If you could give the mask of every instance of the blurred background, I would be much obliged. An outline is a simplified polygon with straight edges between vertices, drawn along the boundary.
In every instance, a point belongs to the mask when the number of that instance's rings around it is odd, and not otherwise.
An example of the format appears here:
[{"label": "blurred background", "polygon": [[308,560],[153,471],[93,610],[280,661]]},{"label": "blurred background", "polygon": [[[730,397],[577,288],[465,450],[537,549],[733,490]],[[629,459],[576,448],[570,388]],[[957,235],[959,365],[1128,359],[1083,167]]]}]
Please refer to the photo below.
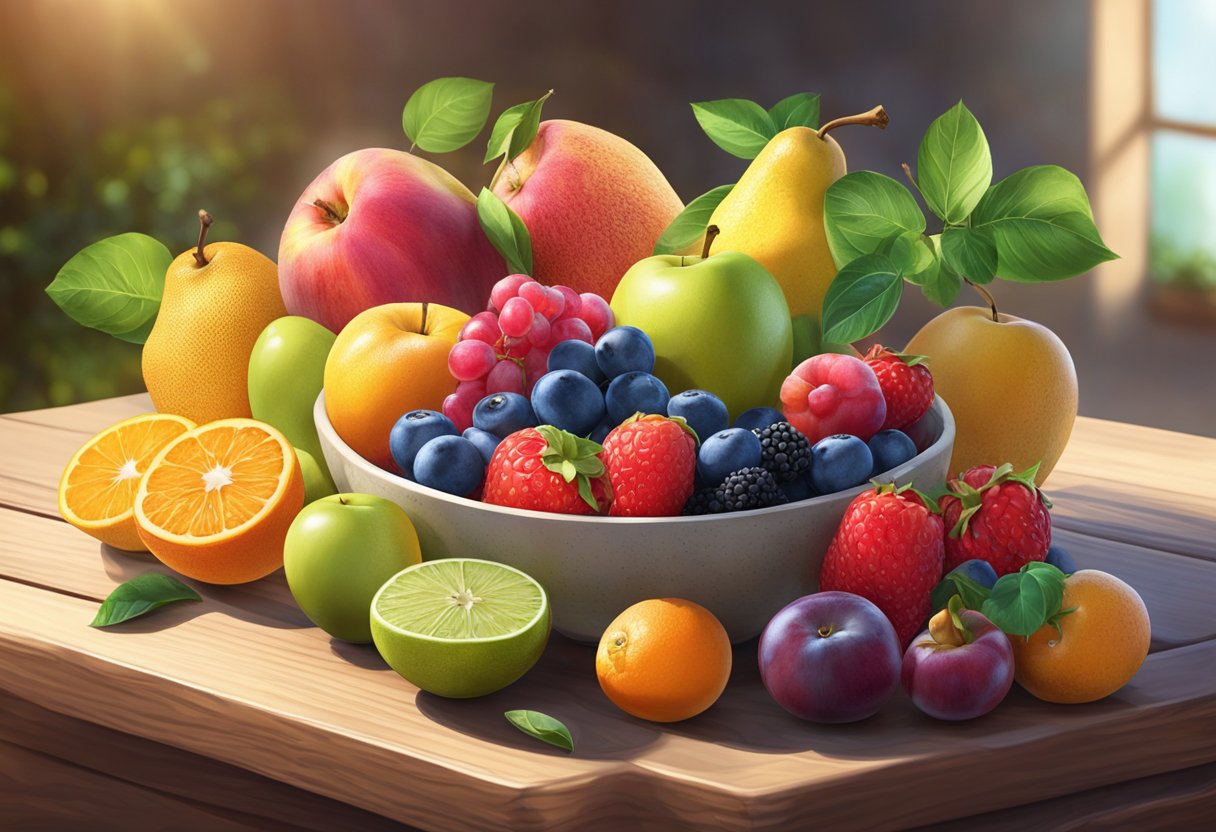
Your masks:
[{"label": "blurred background", "polygon": [[[687,105],[692,101],[743,96],[767,106],[796,91],[820,92],[826,119],[884,104],[893,119],[887,132],[856,130],[842,140],[852,169],[868,168],[898,177],[901,161],[914,162],[920,137],[931,120],[962,98],[982,123],[991,145],[996,179],[1028,164],[1055,163],[1076,171],[1090,191],[1100,231],[1122,259],[1063,284],[996,285],[1001,310],[1045,324],[1065,340],[1078,367],[1082,414],[1216,436],[1216,376],[1209,364],[1216,347],[1216,103],[1209,86],[1216,73],[1216,3],[1197,0],[1050,0],[779,2],[742,12],[739,4],[664,2],[462,4],[360,0],[340,4],[318,0],[96,0],[0,1],[0,413],[142,391],[138,347],[78,326],[43,291],[69,256],[98,239],[127,230],[152,234],[176,254],[194,243],[200,206],[218,219],[210,238],[242,241],[274,258],[285,217],[305,185],[336,157],[363,146],[409,147],[400,127],[401,108],[412,90],[437,76],[464,75],[496,82],[493,113],[556,88],[544,114],[592,123],[628,138],[653,158],[685,201],[739,176],[747,164],[719,150],[702,134]],[[910,292],[880,338],[898,346],[939,310]],[[484,138],[437,160],[476,192],[494,171],[480,163]]]}]

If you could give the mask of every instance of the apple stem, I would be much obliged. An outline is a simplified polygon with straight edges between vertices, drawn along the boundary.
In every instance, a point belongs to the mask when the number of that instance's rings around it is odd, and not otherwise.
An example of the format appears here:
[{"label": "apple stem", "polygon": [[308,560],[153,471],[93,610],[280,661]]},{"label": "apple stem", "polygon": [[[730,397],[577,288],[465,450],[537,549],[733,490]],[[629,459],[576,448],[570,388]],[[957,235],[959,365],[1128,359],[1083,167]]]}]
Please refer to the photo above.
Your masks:
[{"label": "apple stem", "polygon": [[711,246],[716,237],[720,234],[720,228],[716,225],[709,225],[706,230],[704,243],[701,255],[702,260],[708,259]]},{"label": "apple stem", "polygon": [[877,127],[884,130],[889,124],[889,117],[881,104],[864,113],[834,119],[821,126],[817,132],[817,137],[823,139],[827,133],[840,126],[857,124]]},{"label": "apple stem", "polygon": [[964,277],[964,281],[969,285],[984,298],[985,302],[989,305],[993,322],[999,322],[998,310],[993,295],[984,287]]},{"label": "apple stem", "polygon": [[336,225],[342,223],[345,217],[333,204],[325,200],[319,198],[313,201],[312,205],[321,210],[325,214],[324,218]]},{"label": "apple stem", "polygon": [[421,305],[421,318],[420,331],[424,334],[426,334],[426,326],[429,303],[424,301]]},{"label": "apple stem", "polygon": [[198,215],[200,222],[200,231],[198,240],[197,249],[193,255],[199,267],[207,266],[209,262],[206,257],[204,249],[205,239],[209,228],[213,222],[212,216],[205,210],[200,209]]},{"label": "apple stem", "polygon": [[348,505],[347,501],[343,495],[338,495],[338,502],[342,505]]}]

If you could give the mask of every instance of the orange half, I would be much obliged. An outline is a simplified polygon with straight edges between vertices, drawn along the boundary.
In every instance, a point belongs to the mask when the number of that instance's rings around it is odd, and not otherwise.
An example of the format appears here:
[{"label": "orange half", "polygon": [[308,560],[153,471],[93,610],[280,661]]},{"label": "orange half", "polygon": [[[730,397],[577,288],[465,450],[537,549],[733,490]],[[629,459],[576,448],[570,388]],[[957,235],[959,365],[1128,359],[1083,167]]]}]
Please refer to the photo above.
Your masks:
[{"label": "orange half", "polygon": [[158,559],[185,576],[213,584],[245,583],[263,577],[283,565],[283,544],[288,528],[305,501],[303,479],[293,447],[278,430],[254,419],[233,418],[211,422],[184,433],[159,451],[141,480],[134,501],[135,522],[141,539]]},{"label": "orange half", "polygon": [[140,479],[157,453],[170,442],[196,426],[194,422],[176,415],[152,413],[123,420],[96,435],[77,451],[64,470],[58,489],[59,511],[68,523],[111,546],[128,551],[146,551],[147,547],[138,535],[133,513],[133,506]]}]

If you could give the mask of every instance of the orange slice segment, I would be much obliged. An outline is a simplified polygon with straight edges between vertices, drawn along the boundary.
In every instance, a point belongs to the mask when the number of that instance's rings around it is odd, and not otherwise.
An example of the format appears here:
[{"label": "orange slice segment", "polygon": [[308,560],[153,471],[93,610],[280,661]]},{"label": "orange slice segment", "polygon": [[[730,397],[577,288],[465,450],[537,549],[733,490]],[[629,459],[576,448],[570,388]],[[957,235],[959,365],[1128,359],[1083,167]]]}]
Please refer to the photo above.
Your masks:
[{"label": "orange slice segment", "polygon": [[138,534],[133,514],[133,506],[140,478],[158,452],[170,442],[196,426],[193,422],[177,415],[152,413],[126,419],[97,434],[77,451],[65,468],[58,489],[59,512],[70,524],[113,547],[129,551],[147,551]]},{"label": "orange slice segment", "polygon": [[208,583],[233,584],[257,580],[283,565],[283,541],[290,523],[303,506],[304,485],[296,454],[287,439],[273,427],[252,419],[236,418],[214,421],[184,433],[159,451],[140,482],[134,503],[135,519],[140,537],[156,557],[179,573]]}]

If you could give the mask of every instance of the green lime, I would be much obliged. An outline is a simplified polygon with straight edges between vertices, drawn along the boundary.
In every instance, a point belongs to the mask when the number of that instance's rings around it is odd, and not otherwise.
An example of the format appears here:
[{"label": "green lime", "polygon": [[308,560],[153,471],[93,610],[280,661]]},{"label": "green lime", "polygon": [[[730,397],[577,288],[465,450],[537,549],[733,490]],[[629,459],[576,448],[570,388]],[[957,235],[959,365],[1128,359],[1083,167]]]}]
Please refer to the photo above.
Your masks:
[{"label": "green lime", "polygon": [[380,588],[371,603],[371,628],[374,644],[390,666],[411,683],[433,694],[454,698],[468,698],[489,694],[516,681],[534,665],[544,650],[550,630],[549,602],[542,585],[520,570],[499,563],[474,559],[440,559],[416,564],[396,574]]}]

